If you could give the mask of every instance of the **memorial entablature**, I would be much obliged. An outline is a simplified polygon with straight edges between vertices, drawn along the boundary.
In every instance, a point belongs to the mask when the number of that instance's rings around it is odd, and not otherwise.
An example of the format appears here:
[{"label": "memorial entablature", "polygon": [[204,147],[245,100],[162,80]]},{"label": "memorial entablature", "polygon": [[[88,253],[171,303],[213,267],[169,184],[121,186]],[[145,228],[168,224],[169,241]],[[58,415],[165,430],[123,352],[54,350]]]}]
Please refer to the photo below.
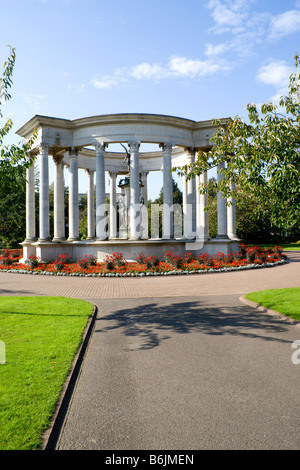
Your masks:
[{"label": "memorial entablature", "polygon": [[[211,147],[211,139],[217,128],[211,121],[195,121],[178,117],[150,114],[111,114],[72,120],[36,115],[17,131],[18,135],[28,139],[36,130],[37,137],[28,158],[36,155],[33,163],[27,170],[26,213],[26,238],[23,243],[24,261],[32,253],[46,261],[53,259],[60,253],[68,253],[75,259],[90,253],[101,260],[108,254],[119,251],[129,260],[141,253],[163,256],[167,249],[182,254],[187,251],[215,253],[219,252],[230,253],[238,250],[238,242],[235,232],[235,204],[226,207],[226,200],[218,194],[218,236],[210,240],[207,207],[207,196],[197,192],[198,185],[207,181],[206,172],[192,180],[183,180],[183,204],[181,210],[181,218],[173,204],[172,167],[193,163],[198,151],[208,151]],[[147,178],[150,172],[158,171],[163,172],[162,238],[154,231],[155,223],[154,217],[150,235],[148,229],[148,195]],[[86,169],[88,177],[87,197],[88,203],[87,217],[88,235],[86,240],[79,240],[79,210],[78,169]],[[49,214],[49,163],[51,158],[54,163],[54,234],[50,233]],[[69,170],[69,203],[68,234],[65,233],[64,200],[64,166]],[[35,206],[35,163],[39,158],[39,229],[36,235]],[[109,206],[106,202],[105,174],[109,174]],[[121,193],[117,203],[117,178],[120,174],[123,180],[118,185]],[[151,144],[151,151],[143,151],[144,144]]]}]

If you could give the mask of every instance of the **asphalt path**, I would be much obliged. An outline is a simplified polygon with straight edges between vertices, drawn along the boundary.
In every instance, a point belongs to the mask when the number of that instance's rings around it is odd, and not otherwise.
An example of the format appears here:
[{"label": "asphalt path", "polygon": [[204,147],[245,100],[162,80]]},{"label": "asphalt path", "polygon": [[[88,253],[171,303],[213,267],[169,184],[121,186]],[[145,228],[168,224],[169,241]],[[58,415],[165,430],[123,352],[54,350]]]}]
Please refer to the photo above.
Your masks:
[{"label": "asphalt path", "polygon": [[257,270],[199,275],[141,278],[65,278],[0,273],[0,295],[59,295],[86,299],[98,306],[98,316],[57,445],[59,450],[117,450],[292,449],[300,449],[299,417],[300,413],[300,365],[292,362],[293,342],[300,339],[300,327],[241,302],[240,297],[250,291],[272,288],[300,286],[300,253],[291,253],[290,261],[287,265]]}]

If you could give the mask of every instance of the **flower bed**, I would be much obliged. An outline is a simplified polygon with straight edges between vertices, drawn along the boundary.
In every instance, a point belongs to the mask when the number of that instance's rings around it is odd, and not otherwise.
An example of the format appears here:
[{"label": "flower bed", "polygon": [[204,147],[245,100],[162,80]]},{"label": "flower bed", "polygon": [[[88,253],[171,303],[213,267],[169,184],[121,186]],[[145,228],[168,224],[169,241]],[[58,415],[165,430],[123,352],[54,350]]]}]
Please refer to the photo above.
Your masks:
[{"label": "flower bed", "polygon": [[1,250],[0,251],[0,264],[7,266],[17,263],[22,256],[22,249],[3,249]]},{"label": "flower bed", "polygon": [[73,262],[68,254],[59,255],[52,263],[42,263],[33,255],[29,256],[28,264],[20,264],[18,261],[21,254],[16,259],[16,253],[9,253],[16,250],[6,250],[0,254],[0,271],[35,274],[70,276],[85,276],[94,277],[113,276],[117,277],[124,276],[148,276],[209,273],[216,272],[225,272],[237,270],[269,267],[288,262],[286,256],[282,254],[282,247],[277,247],[265,249],[240,245],[239,252],[227,255],[219,252],[213,257],[205,253],[196,256],[189,252],[181,257],[172,252],[167,251],[163,261],[156,256],[147,257],[142,252],[133,263],[126,261],[121,253],[117,252],[108,257],[101,263],[97,263],[95,258],[90,255]]}]

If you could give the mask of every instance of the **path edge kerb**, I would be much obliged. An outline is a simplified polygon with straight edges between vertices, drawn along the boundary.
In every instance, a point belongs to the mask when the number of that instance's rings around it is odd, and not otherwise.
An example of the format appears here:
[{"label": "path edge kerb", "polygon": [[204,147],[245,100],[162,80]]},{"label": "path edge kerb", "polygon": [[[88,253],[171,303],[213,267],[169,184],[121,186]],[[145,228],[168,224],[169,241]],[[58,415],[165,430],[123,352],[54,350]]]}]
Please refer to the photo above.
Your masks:
[{"label": "path edge kerb", "polygon": [[81,345],[78,350],[73,361],[70,372],[65,382],[56,406],[52,419],[50,427],[43,433],[42,438],[41,450],[55,450],[65,419],[74,390],[79,376],[86,351],[94,328],[98,313],[98,307],[93,304],[93,312],[88,321],[83,334]]},{"label": "path edge kerb", "polygon": [[258,310],[262,312],[270,315],[280,320],[285,321],[291,324],[300,328],[300,322],[294,319],[284,315],[276,311],[267,308],[246,298],[245,296],[238,297],[241,302]]}]

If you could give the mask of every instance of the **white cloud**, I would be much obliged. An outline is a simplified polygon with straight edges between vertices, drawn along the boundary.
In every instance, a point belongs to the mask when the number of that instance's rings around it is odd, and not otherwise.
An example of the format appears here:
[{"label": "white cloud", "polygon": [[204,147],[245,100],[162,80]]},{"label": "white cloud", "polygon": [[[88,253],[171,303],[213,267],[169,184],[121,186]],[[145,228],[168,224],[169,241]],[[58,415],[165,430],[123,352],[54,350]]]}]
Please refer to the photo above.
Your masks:
[{"label": "white cloud", "polygon": [[215,23],[211,31],[216,34],[229,32],[242,35],[251,31],[259,31],[262,33],[263,29],[265,30],[264,34],[273,40],[295,33],[300,31],[300,0],[296,0],[294,10],[289,10],[275,16],[267,12],[259,12],[249,9],[254,0],[209,0],[206,6],[211,12],[211,16]]},{"label": "white cloud", "polygon": [[129,75],[133,78],[138,79],[136,80],[147,79],[157,79],[164,78],[166,75],[166,71],[161,65],[157,64],[142,63],[131,68],[129,72]]},{"label": "white cloud", "polygon": [[274,16],[270,24],[270,35],[271,39],[277,39],[300,31],[300,10],[290,10],[276,16]]},{"label": "white cloud", "polygon": [[130,68],[118,69],[111,75],[98,78],[94,78],[91,82],[94,87],[100,89],[118,88],[121,84],[127,84],[135,80],[151,80],[158,81],[166,79],[172,79],[179,78],[192,79],[212,75],[219,72],[228,70],[229,66],[227,62],[223,60],[214,61],[210,60],[189,59],[182,56],[174,56],[176,55],[170,57],[168,62],[165,64],[153,63],[153,64],[145,62],[131,67]]},{"label": "white cloud", "polygon": [[[170,56],[166,63],[155,63],[143,62],[134,66],[115,70],[112,74],[94,78],[91,82],[95,88],[104,90],[132,84],[134,81],[151,80],[156,82],[167,79],[183,79],[190,80],[212,75],[230,70],[235,66],[234,62],[233,53],[244,59],[253,53],[256,47],[268,39],[272,41],[276,38],[282,37],[293,32],[300,31],[300,10],[287,11],[274,17],[270,12],[258,12],[250,7],[256,0],[208,0],[206,5],[215,24],[210,31],[216,34],[227,33],[232,34],[227,40],[216,44],[209,42],[205,45],[204,53],[207,59],[190,58],[176,55]],[[263,84],[273,85],[277,90],[286,89],[289,81],[289,77],[293,70],[283,61],[271,60],[259,69],[256,77],[257,81]],[[225,59],[225,53],[231,53],[230,60]],[[297,0],[295,6],[300,5],[300,0]]]},{"label": "white cloud", "polygon": [[206,48],[204,53],[209,57],[217,56],[221,55],[227,51],[229,49],[231,49],[231,43],[227,42],[223,43],[220,43],[215,45],[211,43],[207,43],[205,46]]},{"label": "white cloud", "polygon": [[205,53],[207,57],[220,57],[228,52],[235,53],[240,57],[246,57],[255,52],[256,47],[266,41],[274,42],[288,35],[295,33],[300,32],[300,11],[295,8],[300,8],[300,0],[296,1],[294,10],[290,10],[274,16],[269,11],[263,11],[259,12],[255,9],[251,7],[255,0],[209,0],[206,5],[214,22],[214,26],[209,30],[216,35],[227,34],[227,40],[216,44],[209,42],[206,46]]},{"label": "white cloud", "polygon": [[258,71],[256,77],[257,81],[265,85],[270,85],[274,87],[276,91],[268,100],[279,106],[279,102],[282,96],[287,95],[290,89],[288,88],[290,76],[294,71],[293,67],[287,65],[284,61],[276,60],[272,60],[267,64],[262,66]]},{"label": "white cloud", "polygon": [[100,78],[95,78],[91,80],[92,85],[96,88],[99,89],[105,89],[114,88],[118,87],[121,83],[127,81],[117,73],[115,74],[117,75],[108,76],[104,76]]},{"label": "white cloud", "polygon": [[278,60],[274,60],[265,65],[264,65],[259,69],[256,77],[259,82],[263,84],[272,85],[277,88],[282,88],[288,86],[290,76],[294,71],[293,67],[287,65],[284,61]]},{"label": "white cloud", "polygon": [[234,60],[233,53],[237,54],[238,57],[244,59],[253,53],[254,48],[263,41],[266,36],[270,19],[272,15],[264,12],[260,13],[250,7],[255,0],[209,0],[206,6],[210,11],[211,16],[214,21],[214,26],[208,30],[216,35],[226,34],[227,40],[216,44],[212,42],[206,44],[205,55],[210,58],[220,57],[226,54],[231,53],[230,61]]},{"label": "white cloud", "polygon": [[219,62],[214,62],[209,60],[203,61],[196,59],[196,60],[173,56],[170,60],[168,64],[168,68],[174,75],[184,77],[188,77],[192,78],[197,76],[199,77],[213,74],[219,71],[220,67]]},{"label": "white cloud", "polygon": [[248,17],[249,7],[251,0],[209,0],[206,6],[211,11],[211,15],[216,24],[215,25],[212,30],[215,33],[222,33],[230,30],[233,32],[240,32],[244,27],[244,23],[247,17]]}]

